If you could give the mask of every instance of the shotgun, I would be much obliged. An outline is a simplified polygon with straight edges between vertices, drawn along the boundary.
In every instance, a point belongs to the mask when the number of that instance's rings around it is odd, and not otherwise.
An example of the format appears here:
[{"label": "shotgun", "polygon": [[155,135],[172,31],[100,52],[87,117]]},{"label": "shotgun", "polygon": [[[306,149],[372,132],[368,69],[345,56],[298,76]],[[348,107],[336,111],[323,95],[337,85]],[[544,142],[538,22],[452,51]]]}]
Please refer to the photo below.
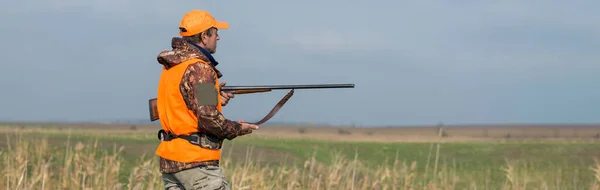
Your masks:
[{"label": "shotgun", "polygon": [[[295,89],[312,89],[335,88],[354,88],[354,84],[314,84],[312,85],[267,85],[245,86],[225,86],[220,89],[222,91],[235,94],[243,94],[256,93],[269,92],[273,90],[290,90],[272,109],[267,115],[260,120],[256,122],[252,122],[251,124],[259,125],[267,121],[276,114],[281,107],[290,99],[293,94]],[[159,119],[157,108],[156,98],[149,99],[149,104],[150,120],[155,121]]]}]

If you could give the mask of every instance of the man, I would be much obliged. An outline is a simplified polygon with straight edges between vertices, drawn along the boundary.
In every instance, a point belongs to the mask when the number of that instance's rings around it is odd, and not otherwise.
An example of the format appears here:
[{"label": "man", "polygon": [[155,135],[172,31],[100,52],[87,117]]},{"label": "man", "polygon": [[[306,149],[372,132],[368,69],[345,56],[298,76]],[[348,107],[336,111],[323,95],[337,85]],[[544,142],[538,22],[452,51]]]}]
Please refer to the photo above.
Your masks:
[{"label": "man", "polygon": [[218,29],[228,29],[228,23],[217,21],[207,12],[202,10],[194,10],[185,14],[180,24],[180,37],[174,37],[171,42],[172,50],[163,51],[158,55],[157,60],[163,67],[158,86],[157,107],[164,137],[155,152],[160,158],[160,170],[163,174],[165,189],[229,189],[229,186],[219,165],[221,144],[224,139],[231,140],[239,136],[252,133],[258,126],[239,121],[233,121],[225,118],[221,109],[234,95],[224,93],[219,90],[225,83],[219,84],[218,80],[222,77],[221,72],[215,68],[219,64],[212,56],[216,51],[216,44],[219,39]]}]

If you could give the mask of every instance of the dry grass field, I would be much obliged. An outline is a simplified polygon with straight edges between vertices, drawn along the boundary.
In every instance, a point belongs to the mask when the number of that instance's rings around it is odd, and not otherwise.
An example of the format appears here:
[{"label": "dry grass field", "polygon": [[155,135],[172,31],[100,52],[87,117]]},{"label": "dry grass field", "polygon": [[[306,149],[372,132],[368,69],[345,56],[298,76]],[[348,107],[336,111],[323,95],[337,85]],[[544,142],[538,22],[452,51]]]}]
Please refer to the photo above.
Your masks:
[{"label": "dry grass field", "polygon": [[[479,141],[502,140],[571,140],[575,139],[582,140],[589,140],[600,139],[600,124],[578,125],[479,125],[457,126],[410,126],[388,127],[347,127],[325,126],[263,126],[253,134],[264,136],[269,136],[291,138],[305,138],[329,140],[356,141],[399,142],[429,142],[433,140],[438,141]],[[0,126],[7,126],[19,128],[42,128],[65,129],[70,128],[79,129],[126,130],[145,132],[153,133],[161,127],[157,124],[112,124],[90,123],[76,123],[72,124],[66,123],[0,123]]]},{"label": "dry grass field", "polygon": [[[222,166],[233,189],[599,189],[600,181],[600,125],[508,126],[449,126],[377,128],[324,127],[320,126],[265,126],[251,135],[224,142]],[[0,175],[0,186],[4,189],[162,189],[154,151],[158,143],[156,136],[157,125],[26,123],[0,123],[0,165],[4,171]]]},{"label": "dry grass field", "polygon": [[501,140],[531,140],[535,139],[552,140],[577,139],[586,140],[600,139],[600,125],[485,125],[475,126],[428,126],[406,127],[378,127],[368,128],[334,127],[312,126],[288,126],[266,127],[263,128],[256,134],[272,136],[296,138],[314,138],[330,140],[358,141],[399,142],[420,142],[443,141],[478,141]]}]

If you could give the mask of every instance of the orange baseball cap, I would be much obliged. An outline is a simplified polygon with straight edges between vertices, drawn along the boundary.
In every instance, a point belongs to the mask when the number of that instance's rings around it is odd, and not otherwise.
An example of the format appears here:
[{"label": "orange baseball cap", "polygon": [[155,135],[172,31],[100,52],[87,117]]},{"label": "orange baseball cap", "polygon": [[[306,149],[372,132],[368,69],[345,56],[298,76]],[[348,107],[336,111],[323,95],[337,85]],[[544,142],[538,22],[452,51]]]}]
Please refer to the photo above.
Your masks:
[{"label": "orange baseball cap", "polygon": [[182,36],[191,36],[197,34],[206,30],[213,27],[220,29],[227,29],[229,26],[228,22],[224,22],[215,20],[211,14],[206,11],[202,10],[193,10],[186,13],[183,18],[179,26],[180,30],[179,34]]}]

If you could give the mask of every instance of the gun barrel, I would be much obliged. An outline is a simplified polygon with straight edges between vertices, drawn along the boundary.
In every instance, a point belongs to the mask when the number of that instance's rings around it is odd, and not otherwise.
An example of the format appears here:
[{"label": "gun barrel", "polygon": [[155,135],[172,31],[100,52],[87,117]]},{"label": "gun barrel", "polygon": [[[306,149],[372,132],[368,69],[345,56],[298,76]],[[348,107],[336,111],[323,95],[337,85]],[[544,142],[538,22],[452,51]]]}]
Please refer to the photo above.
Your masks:
[{"label": "gun barrel", "polygon": [[279,89],[308,89],[329,88],[354,88],[354,84],[311,84],[307,85],[264,85],[242,86],[225,86],[220,89],[225,91],[230,90],[236,90],[255,89],[274,89],[272,90]]}]

